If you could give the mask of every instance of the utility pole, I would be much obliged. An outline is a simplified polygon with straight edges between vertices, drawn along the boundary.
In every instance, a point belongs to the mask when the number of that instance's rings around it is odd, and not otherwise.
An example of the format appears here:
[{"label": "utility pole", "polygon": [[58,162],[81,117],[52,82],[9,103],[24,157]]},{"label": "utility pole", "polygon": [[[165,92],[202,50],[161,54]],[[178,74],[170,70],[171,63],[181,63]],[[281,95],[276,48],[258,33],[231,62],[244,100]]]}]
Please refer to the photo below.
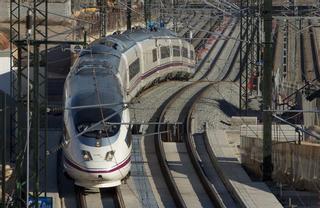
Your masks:
[{"label": "utility pole", "polygon": [[[10,79],[11,85],[11,96],[14,101],[14,107],[11,107],[10,114],[11,121],[10,124],[10,141],[12,141],[13,162],[15,163],[15,180],[16,186],[14,191],[13,206],[18,208],[27,207],[29,202],[33,201],[32,207],[39,207],[38,202],[40,196],[46,196],[47,192],[47,177],[46,173],[47,169],[47,115],[46,111],[47,107],[47,50],[48,44],[85,44],[85,42],[73,41],[48,41],[48,0],[39,0],[31,2],[27,6],[30,13],[27,19],[29,26],[27,29],[29,38],[25,38],[25,30],[22,30],[22,23],[25,19],[26,13],[22,13],[24,7],[20,0],[10,0],[10,43],[11,62],[10,60],[11,75]],[[40,59],[40,49],[44,51],[43,60]],[[26,151],[28,144],[31,151]],[[26,113],[28,108],[30,113]],[[31,190],[29,191],[29,183]],[[31,84],[27,85],[28,81]]]},{"label": "utility pole", "polygon": [[132,7],[131,0],[127,0],[127,30],[131,30],[131,13]]},{"label": "utility pole", "polygon": [[174,32],[177,32],[177,22],[175,14],[175,8],[176,4],[175,0],[172,0],[171,5],[172,3],[171,7],[172,5],[172,16],[173,24]]},{"label": "utility pole", "polygon": [[6,101],[7,97],[6,93],[0,91],[0,133],[1,131],[0,138],[2,154],[1,156],[2,170],[2,184],[1,182],[2,197],[1,204],[0,202],[1,207],[6,207],[6,153],[6,148],[7,144],[6,143],[7,137],[6,132],[7,134],[7,114],[6,116],[7,108],[7,103]]},{"label": "utility pole", "polygon": [[249,81],[252,77],[253,73],[259,68],[258,64],[260,54],[258,50],[260,49],[259,28],[260,25],[258,16],[260,11],[259,12],[259,8],[261,4],[261,0],[240,0],[240,39],[243,41],[240,41],[240,49],[239,53],[240,61],[240,74],[239,101],[239,113],[241,116],[245,116],[248,114],[249,102],[249,86],[248,88]]},{"label": "utility pole", "polygon": [[99,10],[100,26],[100,38],[106,36],[107,28],[107,9],[106,0],[98,0],[97,3],[98,8]]},{"label": "utility pole", "polygon": [[144,11],[145,25],[147,29],[148,27],[148,22],[150,22],[151,18],[151,12],[150,14],[151,6],[151,0],[144,0]]},{"label": "utility pole", "polygon": [[[46,42],[48,37],[48,1],[44,0],[40,0],[29,2],[28,6],[28,28],[22,29],[21,22],[25,21],[26,13],[23,13],[23,7],[20,0],[10,0],[10,24],[11,74],[11,96],[14,100],[16,105],[11,112],[11,131],[10,139],[14,142],[13,146],[16,178],[16,186],[14,200],[14,207],[26,207],[29,199],[36,203],[40,195],[46,196],[46,164],[47,158],[46,153],[47,143],[47,119],[45,111],[42,109],[47,109],[47,77],[46,64],[40,67],[39,49],[41,45],[44,52],[44,59],[47,60],[47,46]],[[41,40],[43,43],[35,43],[36,40]],[[29,34],[25,40],[25,32]],[[38,202],[33,205],[38,208]],[[32,188],[32,190],[29,189],[29,183]],[[27,85],[29,79],[31,84]],[[30,53],[30,57],[25,56]],[[26,113],[28,108],[30,113]]]},{"label": "utility pole", "polygon": [[266,111],[271,109],[272,101],[271,97],[272,95],[272,73],[273,53],[272,30],[272,0],[264,0],[264,7],[263,11],[264,25],[265,40],[264,47],[264,53],[263,76],[263,180],[268,181],[272,179],[272,169],[273,171],[272,162],[272,115],[271,111]]}]

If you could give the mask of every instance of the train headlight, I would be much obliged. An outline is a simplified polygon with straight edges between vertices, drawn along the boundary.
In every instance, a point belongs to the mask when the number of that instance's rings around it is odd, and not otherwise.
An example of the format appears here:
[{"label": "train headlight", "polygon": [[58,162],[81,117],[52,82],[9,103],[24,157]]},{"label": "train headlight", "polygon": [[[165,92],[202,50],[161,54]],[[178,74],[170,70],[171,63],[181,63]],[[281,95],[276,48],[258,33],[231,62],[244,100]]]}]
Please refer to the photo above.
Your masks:
[{"label": "train headlight", "polygon": [[110,151],[106,153],[106,155],[105,160],[110,161],[113,159],[115,151]]},{"label": "train headlight", "polygon": [[92,159],[92,157],[89,151],[82,150],[82,155],[84,160],[87,161],[91,161]]}]

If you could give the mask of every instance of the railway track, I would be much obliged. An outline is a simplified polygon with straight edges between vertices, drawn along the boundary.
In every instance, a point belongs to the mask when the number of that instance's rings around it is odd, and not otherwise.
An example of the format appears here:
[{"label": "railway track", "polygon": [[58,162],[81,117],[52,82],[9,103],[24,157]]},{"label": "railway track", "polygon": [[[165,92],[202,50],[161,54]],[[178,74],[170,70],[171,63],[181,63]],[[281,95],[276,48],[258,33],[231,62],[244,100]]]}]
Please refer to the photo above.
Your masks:
[{"label": "railway track", "polygon": [[320,80],[320,62],[319,55],[320,51],[319,47],[319,43],[317,39],[317,35],[318,29],[317,29],[312,26],[313,23],[310,19],[309,24],[309,31],[311,46],[313,66],[313,74],[308,76],[307,77],[308,81],[313,81],[311,80],[316,79]]},{"label": "railway track", "polygon": [[[162,122],[171,121],[174,123],[180,122],[184,123],[185,119],[181,119],[181,108],[186,105],[190,106],[190,97],[196,97],[209,86],[209,82],[201,82],[201,79],[205,81],[206,76],[199,76],[192,81],[200,80],[200,82],[171,82],[158,85],[157,88],[151,88],[143,92],[138,98],[140,102],[138,105],[132,107],[131,113],[135,121],[142,122]],[[149,125],[141,139],[141,149],[144,172],[152,174],[152,178],[145,176],[143,180],[149,180],[151,188],[155,191],[152,193],[157,200],[158,206],[168,207],[174,204],[179,207],[193,206],[185,201],[188,197],[182,197],[181,193],[185,192],[183,188],[177,186],[176,181],[172,180],[172,174],[175,170],[170,170],[166,159],[160,155],[166,155],[168,148],[164,148],[162,141],[158,139],[159,131],[167,131],[160,126]],[[189,184],[197,186],[196,191],[193,192],[198,199],[199,204],[192,204],[203,206],[207,205],[221,207],[221,200],[217,199],[217,195],[211,185],[202,185],[204,181],[200,179],[197,172],[193,167],[189,155],[188,157],[187,149],[184,143],[180,143],[183,149],[184,160],[183,164],[189,164],[188,170],[192,171],[193,179]],[[228,45],[227,40],[218,40],[212,46],[212,48],[216,47],[216,50],[213,54],[212,49],[205,58],[209,60],[218,55],[222,55],[222,48],[217,48],[225,46],[222,42]],[[221,27],[220,31],[225,36],[231,35],[237,25],[235,20],[225,21],[225,27]],[[198,65],[199,70],[203,72],[207,71],[213,70],[213,67],[208,67],[209,63]],[[235,41],[230,43],[229,49],[236,47]],[[135,179],[133,175],[129,180],[129,184],[133,184]],[[225,71],[225,76],[220,76],[226,79],[229,78],[229,73]],[[225,61],[230,59],[237,55],[229,55]],[[167,111],[163,109],[170,104]],[[179,100],[182,102],[175,102],[172,100]],[[233,63],[227,66],[234,67]],[[226,66],[223,70],[229,70]],[[230,23],[234,25],[227,27]],[[173,98],[180,95],[180,98]],[[185,112],[184,117],[189,113]],[[164,191],[164,184],[167,184]],[[206,75],[211,73],[207,72]],[[187,135],[183,135],[185,138]]]},{"label": "railway track", "polygon": [[183,22],[188,22],[191,27],[195,27],[203,17],[203,15],[201,13],[197,12],[193,12],[193,15],[190,15],[186,20],[185,18],[180,20],[180,25],[182,25],[182,27],[177,33],[179,37],[188,37],[188,36],[190,29],[187,27],[185,27],[185,23]]},{"label": "railway track", "polygon": [[[191,39],[191,43],[194,47],[197,52],[207,41],[210,36],[210,32],[214,31],[214,30],[217,26],[218,23],[221,19],[217,17],[214,17],[200,16],[198,20],[195,18],[191,21],[196,23],[194,24],[191,23],[191,27],[186,27],[181,31],[178,34],[179,37],[186,38],[188,39],[190,30],[194,29],[194,33],[192,38]],[[200,21],[200,27],[199,24],[198,24]],[[186,23],[182,23],[183,25]]]},{"label": "railway track", "polygon": [[204,22],[203,26],[199,28],[193,36],[191,42],[197,52],[206,42],[207,42],[207,40],[210,36],[210,32],[214,31],[215,27],[216,28],[218,21],[219,23],[221,19],[217,18],[213,18],[211,21],[211,19],[204,21]]},{"label": "railway track", "polygon": [[[180,170],[184,174],[186,174],[185,180],[180,183],[177,181],[179,178],[174,172],[173,167],[170,168],[170,162],[169,164],[170,158],[173,165],[174,161],[169,157],[170,152],[168,152],[169,147],[169,145],[164,146],[163,138],[160,132],[166,130],[162,126],[158,125],[157,127],[158,135],[155,136],[155,144],[157,155],[163,175],[165,176],[166,182],[177,206],[180,207],[187,207],[187,204],[191,204],[195,207],[199,207],[199,204],[193,204],[192,202],[200,201],[202,204],[206,204],[208,207],[213,205],[210,199],[206,194],[202,186],[197,186],[195,189],[196,183],[201,184],[196,174],[193,169],[189,165],[186,169]],[[158,121],[161,122],[165,121],[165,115],[167,111],[176,100],[180,96],[186,91],[195,85],[190,85],[181,89],[175,93],[168,99],[161,106],[158,111],[159,115]],[[199,192],[195,195],[203,194],[203,198],[197,198],[194,194],[192,198],[189,192],[189,197],[192,201],[188,201],[187,197],[182,194],[183,190],[182,189],[183,184],[188,185],[188,189],[194,189],[194,193]],[[186,166],[191,164],[188,156],[181,158],[181,162],[177,159],[176,163],[182,163],[182,165]],[[195,87],[196,91],[205,88],[208,84],[200,83]],[[176,150],[172,150],[174,155],[176,151],[182,150],[183,152],[184,146],[183,148],[184,143],[180,143]],[[189,172],[187,174],[187,170],[185,170],[189,168]],[[176,109],[177,112],[180,112],[179,109]],[[187,180],[189,177],[190,181],[189,181]],[[192,177],[193,181],[191,181]]]},{"label": "railway track", "polygon": [[88,190],[82,187],[76,186],[75,184],[75,193],[77,201],[77,207],[82,208],[89,208],[93,207],[102,208],[112,207],[117,208],[124,208],[125,206],[123,201],[121,192],[119,187],[112,188],[108,188],[92,190]]},{"label": "railway track", "polygon": [[[212,183],[208,179],[194,156],[194,149],[190,148],[190,144],[188,138],[191,134],[184,134],[184,127],[176,128],[180,123],[184,123],[187,120],[188,110],[192,104],[199,96],[202,92],[212,85],[206,82],[193,82],[177,91],[164,102],[158,110],[155,115],[157,115],[156,121],[160,123],[166,123],[177,124],[172,129],[179,129],[170,134],[162,134],[165,132],[169,132],[172,127],[168,126],[160,125],[156,127],[158,133],[154,139],[158,160],[167,184],[174,200],[178,207],[196,206],[206,206],[227,207]],[[202,76],[200,80],[204,80],[208,74],[210,74],[213,68],[211,66],[205,76]],[[228,77],[228,72],[222,72],[225,74],[220,76],[224,79]],[[222,69],[229,71],[232,69],[226,68]],[[233,63],[228,66],[233,67]],[[169,138],[171,137],[175,137],[175,139]],[[169,141],[177,141],[175,142],[167,142]],[[177,164],[181,164],[178,168]],[[193,163],[193,167],[189,165]]]},{"label": "railway track", "polygon": [[[201,80],[205,79],[213,81],[214,80],[218,80],[222,78],[225,79],[227,78],[230,71],[226,69],[232,69],[235,62],[235,59],[238,55],[239,50],[237,49],[233,55],[227,55],[227,62],[225,58],[220,58],[231,52],[229,47],[232,47],[236,42],[239,49],[238,41],[222,39],[223,40],[216,40],[204,58],[199,64],[198,68],[192,80]],[[237,26],[237,20],[233,19],[230,23],[231,24],[230,28],[228,25],[222,28],[222,35],[225,37],[232,36]],[[217,67],[218,61],[223,67],[223,69],[218,72],[214,71],[214,67],[218,68]],[[230,61],[229,67],[231,68],[224,67]],[[218,76],[222,73],[226,74],[223,76]],[[233,56],[234,60],[228,60]]]},{"label": "railway track", "polygon": [[[214,195],[217,201],[219,207],[246,207],[241,198],[235,189],[230,182],[228,177],[224,175],[222,170],[219,165],[216,157],[214,153],[210,147],[210,144],[204,127],[204,134],[193,134],[192,124],[193,120],[193,115],[196,102],[193,102],[186,118],[187,130],[186,144],[195,167],[198,169],[197,171],[204,184],[206,184],[208,190],[211,188]],[[204,93],[201,93],[195,100],[199,102],[199,98],[203,96]],[[208,86],[212,87],[213,85]],[[208,91],[208,89],[205,90]]]},{"label": "railway track", "polygon": [[[165,142],[169,139],[161,133],[169,130],[168,128],[162,125],[157,126],[158,134],[155,138],[155,143],[159,162],[169,188],[177,206],[180,207],[212,206],[219,207],[228,207],[231,205],[236,205],[233,207],[243,207],[239,198],[235,198],[235,191],[230,184],[227,189],[224,184],[228,181],[225,177],[224,179],[225,183],[220,178],[223,175],[221,171],[214,171],[220,173],[219,177],[215,176],[207,175],[211,170],[204,172],[197,158],[198,154],[192,145],[190,127],[190,123],[185,131],[183,128],[181,132],[187,132],[187,134],[176,132],[175,135],[180,135],[182,139],[178,138],[175,140],[181,142],[179,143]],[[187,86],[174,93],[160,108],[159,122],[169,122],[174,123],[188,121],[190,116],[187,117],[188,111],[201,94],[204,91],[214,84],[202,83],[195,83]],[[185,190],[194,190],[195,195],[193,195]],[[186,168],[177,167],[176,164],[180,164]],[[193,163],[193,167],[189,165]],[[216,168],[213,164],[212,168]],[[220,183],[216,180],[220,179]],[[203,184],[200,188],[199,184]],[[200,204],[196,204],[196,202],[200,202]],[[214,187],[219,186],[219,188]]]},{"label": "railway track", "polygon": [[[311,28],[310,28],[300,34],[300,57],[301,81],[303,82],[307,82],[313,80],[316,76],[315,69],[316,71],[316,64],[314,58],[315,57],[314,53],[316,52],[315,47],[315,43]],[[306,27],[311,27],[311,22],[306,23],[308,24],[304,24],[301,26]],[[311,57],[310,54],[305,52],[308,51],[312,53]]]}]

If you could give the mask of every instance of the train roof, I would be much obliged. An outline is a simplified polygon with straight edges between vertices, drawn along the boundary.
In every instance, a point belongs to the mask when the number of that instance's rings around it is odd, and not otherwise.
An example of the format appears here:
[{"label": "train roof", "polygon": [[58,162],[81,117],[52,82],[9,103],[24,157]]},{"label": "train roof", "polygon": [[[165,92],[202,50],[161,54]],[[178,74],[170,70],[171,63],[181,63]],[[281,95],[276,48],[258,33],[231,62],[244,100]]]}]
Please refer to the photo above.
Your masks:
[{"label": "train roof", "polygon": [[142,41],[146,39],[162,37],[164,36],[169,37],[176,37],[175,33],[167,29],[159,29],[155,31],[151,31],[146,29],[134,29],[136,30],[126,31],[122,34],[116,35],[111,35],[94,42],[92,43],[95,44],[97,43],[109,46],[121,51],[122,52],[124,52],[133,46],[138,42]]}]

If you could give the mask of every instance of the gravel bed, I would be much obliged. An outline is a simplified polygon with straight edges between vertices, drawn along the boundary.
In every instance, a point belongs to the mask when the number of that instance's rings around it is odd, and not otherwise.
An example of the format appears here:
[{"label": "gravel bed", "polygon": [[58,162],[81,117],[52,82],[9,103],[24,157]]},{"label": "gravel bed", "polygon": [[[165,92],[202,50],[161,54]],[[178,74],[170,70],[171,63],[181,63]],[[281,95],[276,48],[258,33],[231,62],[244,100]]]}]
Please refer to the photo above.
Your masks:
[{"label": "gravel bed", "polygon": [[219,121],[223,121],[229,123],[230,117],[238,114],[239,90],[238,84],[231,82],[220,82],[210,87],[205,91],[201,97],[195,105],[195,109],[193,114],[196,131],[193,133],[202,132],[203,125],[206,121],[208,128],[221,129],[225,129],[229,127]]},{"label": "gravel bed", "polygon": [[183,87],[191,83],[187,82],[169,81],[171,82],[168,82],[162,83],[148,90],[137,98],[138,103],[133,104],[130,108],[130,113],[132,121],[133,122],[143,122],[147,123],[151,118],[156,111],[164,101],[168,98],[174,93]]}]

